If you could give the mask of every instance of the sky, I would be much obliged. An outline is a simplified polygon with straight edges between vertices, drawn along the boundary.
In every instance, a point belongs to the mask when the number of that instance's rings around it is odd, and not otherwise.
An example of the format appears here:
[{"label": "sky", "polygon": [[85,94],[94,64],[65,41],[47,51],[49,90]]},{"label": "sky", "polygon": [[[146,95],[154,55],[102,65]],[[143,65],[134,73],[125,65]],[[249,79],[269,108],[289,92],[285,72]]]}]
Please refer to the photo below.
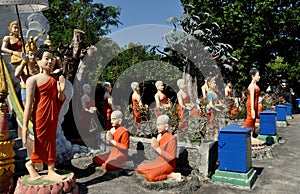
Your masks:
[{"label": "sky", "polygon": [[147,44],[158,45],[164,44],[161,38],[162,38],[163,34],[174,28],[173,26],[166,21],[169,17],[173,17],[180,18],[183,13],[183,9],[180,0],[94,0],[93,3],[102,3],[107,6],[121,7],[121,13],[119,19],[123,24],[116,27],[112,27],[111,30],[112,32],[108,36],[112,38],[116,41],[122,46],[126,46],[130,42],[137,42],[143,44]]}]

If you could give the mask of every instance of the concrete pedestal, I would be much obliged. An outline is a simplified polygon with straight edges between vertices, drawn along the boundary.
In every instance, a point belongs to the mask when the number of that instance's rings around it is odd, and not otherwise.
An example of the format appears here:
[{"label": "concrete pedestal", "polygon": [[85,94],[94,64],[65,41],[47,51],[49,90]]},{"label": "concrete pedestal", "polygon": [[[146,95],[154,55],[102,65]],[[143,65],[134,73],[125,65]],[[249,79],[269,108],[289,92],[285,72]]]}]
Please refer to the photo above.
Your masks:
[{"label": "concrete pedestal", "polygon": [[253,169],[255,168],[250,168],[248,172],[244,173],[234,172],[225,171],[217,170],[215,174],[213,175],[212,180],[216,182],[218,182],[245,187],[251,188],[255,182],[256,178],[257,178],[257,174],[256,170]]},{"label": "concrete pedestal", "polygon": [[277,117],[276,126],[281,127],[287,127],[287,123],[286,119],[287,113],[287,106],[283,105],[277,105],[276,108]]}]

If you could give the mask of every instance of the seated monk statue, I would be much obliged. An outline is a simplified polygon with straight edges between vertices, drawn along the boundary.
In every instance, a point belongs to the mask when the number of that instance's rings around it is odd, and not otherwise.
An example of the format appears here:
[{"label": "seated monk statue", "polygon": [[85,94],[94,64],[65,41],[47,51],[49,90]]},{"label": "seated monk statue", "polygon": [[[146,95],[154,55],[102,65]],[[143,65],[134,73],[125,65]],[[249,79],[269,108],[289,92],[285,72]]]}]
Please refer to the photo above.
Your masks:
[{"label": "seated monk statue", "polygon": [[144,174],[147,181],[151,182],[155,182],[165,180],[169,178],[181,179],[181,173],[174,173],[176,166],[176,157],[177,143],[176,139],[172,134],[168,132],[169,121],[169,117],[166,115],[160,115],[157,119],[157,128],[158,134],[157,138],[153,137],[151,141],[151,145],[153,149],[158,155],[157,159],[155,161],[143,163],[137,166],[137,173]]},{"label": "seated monk statue", "polygon": [[109,171],[113,171],[121,169],[125,164],[127,162],[128,156],[128,151],[130,143],[130,135],[129,131],[125,128],[121,126],[122,119],[122,115],[121,111],[117,110],[112,112],[111,117],[112,128],[106,133],[106,139],[108,143],[112,145],[111,151],[107,153],[101,154],[94,157],[93,158],[93,163],[95,164],[102,165],[103,169],[104,172]]},{"label": "seated monk statue", "polygon": [[40,72],[39,73],[28,78],[26,82],[26,101],[24,113],[22,132],[22,140],[24,145],[26,146],[28,134],[28,127],[29,119],[32,118],[34,137],[34,145],[30,160],[26,163],[26,167],[30,175],[31,180],[35,180],[42,178],[35,169],[35,163],[46,163],[48,166],[48,175],[43,178],[53,181],[61,181],[67,177],[60,175],[55,172],[56,152],[56,132],[58,121],[59,112],[65,100],[64,90],[65,88],[65,78],[61,75],[58,80],[56,77],[51,76],[52,60],[53,56],[51,50],[41,46],[35,53],[36,61],[40,68]]},{"label": "seated monk statue", "polygon": [[158,81],[155,83],[156,89],[157,87],[157,92],[154,97],[155,98],[156,106],[156,108],[155,106],[157,116],[161,115],[161,110],[167,109],[168,107],[169,109],[171,105],[169,101],[168,100],[167,96],[163,93],[164,87],[163,83],[162,81]]}]

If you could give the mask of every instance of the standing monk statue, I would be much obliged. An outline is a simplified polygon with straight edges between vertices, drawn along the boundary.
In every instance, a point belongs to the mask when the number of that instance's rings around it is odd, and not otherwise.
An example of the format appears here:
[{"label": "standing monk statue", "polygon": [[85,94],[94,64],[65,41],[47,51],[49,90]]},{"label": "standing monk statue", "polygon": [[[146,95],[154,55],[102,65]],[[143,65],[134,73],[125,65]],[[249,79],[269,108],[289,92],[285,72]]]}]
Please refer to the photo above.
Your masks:
[{"label": "standing monk statue", "polygon": [[56,132],[58,121],[59,112],[64,102],[65,98],[64,92],[65,86],[65,78],[61,75],[58,80],[56,77],[51,76],[51,70],[53,67],[53,55],[51,50],[41,46],[35,53],[37,63],[40,68],[40,73],[36,75],[29,77],[26,82],[26,101],[24,113],[22,133],[22,141],[25,146],[27,142],[28,132],[28,123],[30,118],[32,117],[34,136],[35,140],[33,150],[30,159],[26,164],[26,167],[30,175],[32,181],[41,178],[35,169],[35,163],[46,163],[48,166],[48,174],[45,178],[49,180],[58,181],[62,180],[67,177],[60,175],[55,172],[56,152]]},{"label": "standing monk statue", "polygon": [[172,134],[168,132],[169,121],[169,117],[166,115],[160,115],[157,119],[157,128],[158,134],[157,138],[153,137],[151,141],[151,145],[153,149],[158,155],[157,159],[152,162],[146,162],[141,164],[137,166],[137,173],[144,174],[147,181],[151,182],[155,182],[165,180],[169,178],[173,178],[180,179],[182,174],[178,173],[174,173],[176,166],[176,161],[177,143],[176,139]]},{"label": "standing monk statue", "polygon": [[259,82],[260,78],[259,72],[256,68],[252,68],[249,73],[249,74],[251,78],[251,82],[248,87],[248,96],[246,104],[247,113],[247,117],[245,122],[241,125],[244,126],[246,126],[251,128],[251,135],[255,134],[255,123],[256,119],[258,116],[258,102],[260,91],[260,89],[258,85],[257,86],[257,82]]}]

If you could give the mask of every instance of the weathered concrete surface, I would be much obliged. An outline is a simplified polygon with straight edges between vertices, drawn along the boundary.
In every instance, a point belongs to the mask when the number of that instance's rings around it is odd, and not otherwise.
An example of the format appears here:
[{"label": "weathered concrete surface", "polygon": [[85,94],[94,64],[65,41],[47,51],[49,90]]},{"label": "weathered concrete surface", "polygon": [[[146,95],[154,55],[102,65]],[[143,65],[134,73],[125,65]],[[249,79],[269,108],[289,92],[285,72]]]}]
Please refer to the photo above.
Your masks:
[{"label": "weathered concrete surface", "polygon": [[290,194],[299,193],[300,187],[300,152],[299,154],[300,144],[299,142],[300,138],[300,114],[296,114],[298,115],[293,115],[294,119],[288,121],[289,125],[286,127],[277,127],[277,132],[279,136],[286,140],[286,143],[282,144],[274,145],[273,151],[274,155],[274,158],[266,160],[253,160],[253,167],[255,167],[258,172],[258,178],[253,186],[252,190],[246,190],[236,187],[226,185],[222,185],[215,183],[204,184],[196,193],[221,193],[232,194],[239,193],[272,194]]}]

